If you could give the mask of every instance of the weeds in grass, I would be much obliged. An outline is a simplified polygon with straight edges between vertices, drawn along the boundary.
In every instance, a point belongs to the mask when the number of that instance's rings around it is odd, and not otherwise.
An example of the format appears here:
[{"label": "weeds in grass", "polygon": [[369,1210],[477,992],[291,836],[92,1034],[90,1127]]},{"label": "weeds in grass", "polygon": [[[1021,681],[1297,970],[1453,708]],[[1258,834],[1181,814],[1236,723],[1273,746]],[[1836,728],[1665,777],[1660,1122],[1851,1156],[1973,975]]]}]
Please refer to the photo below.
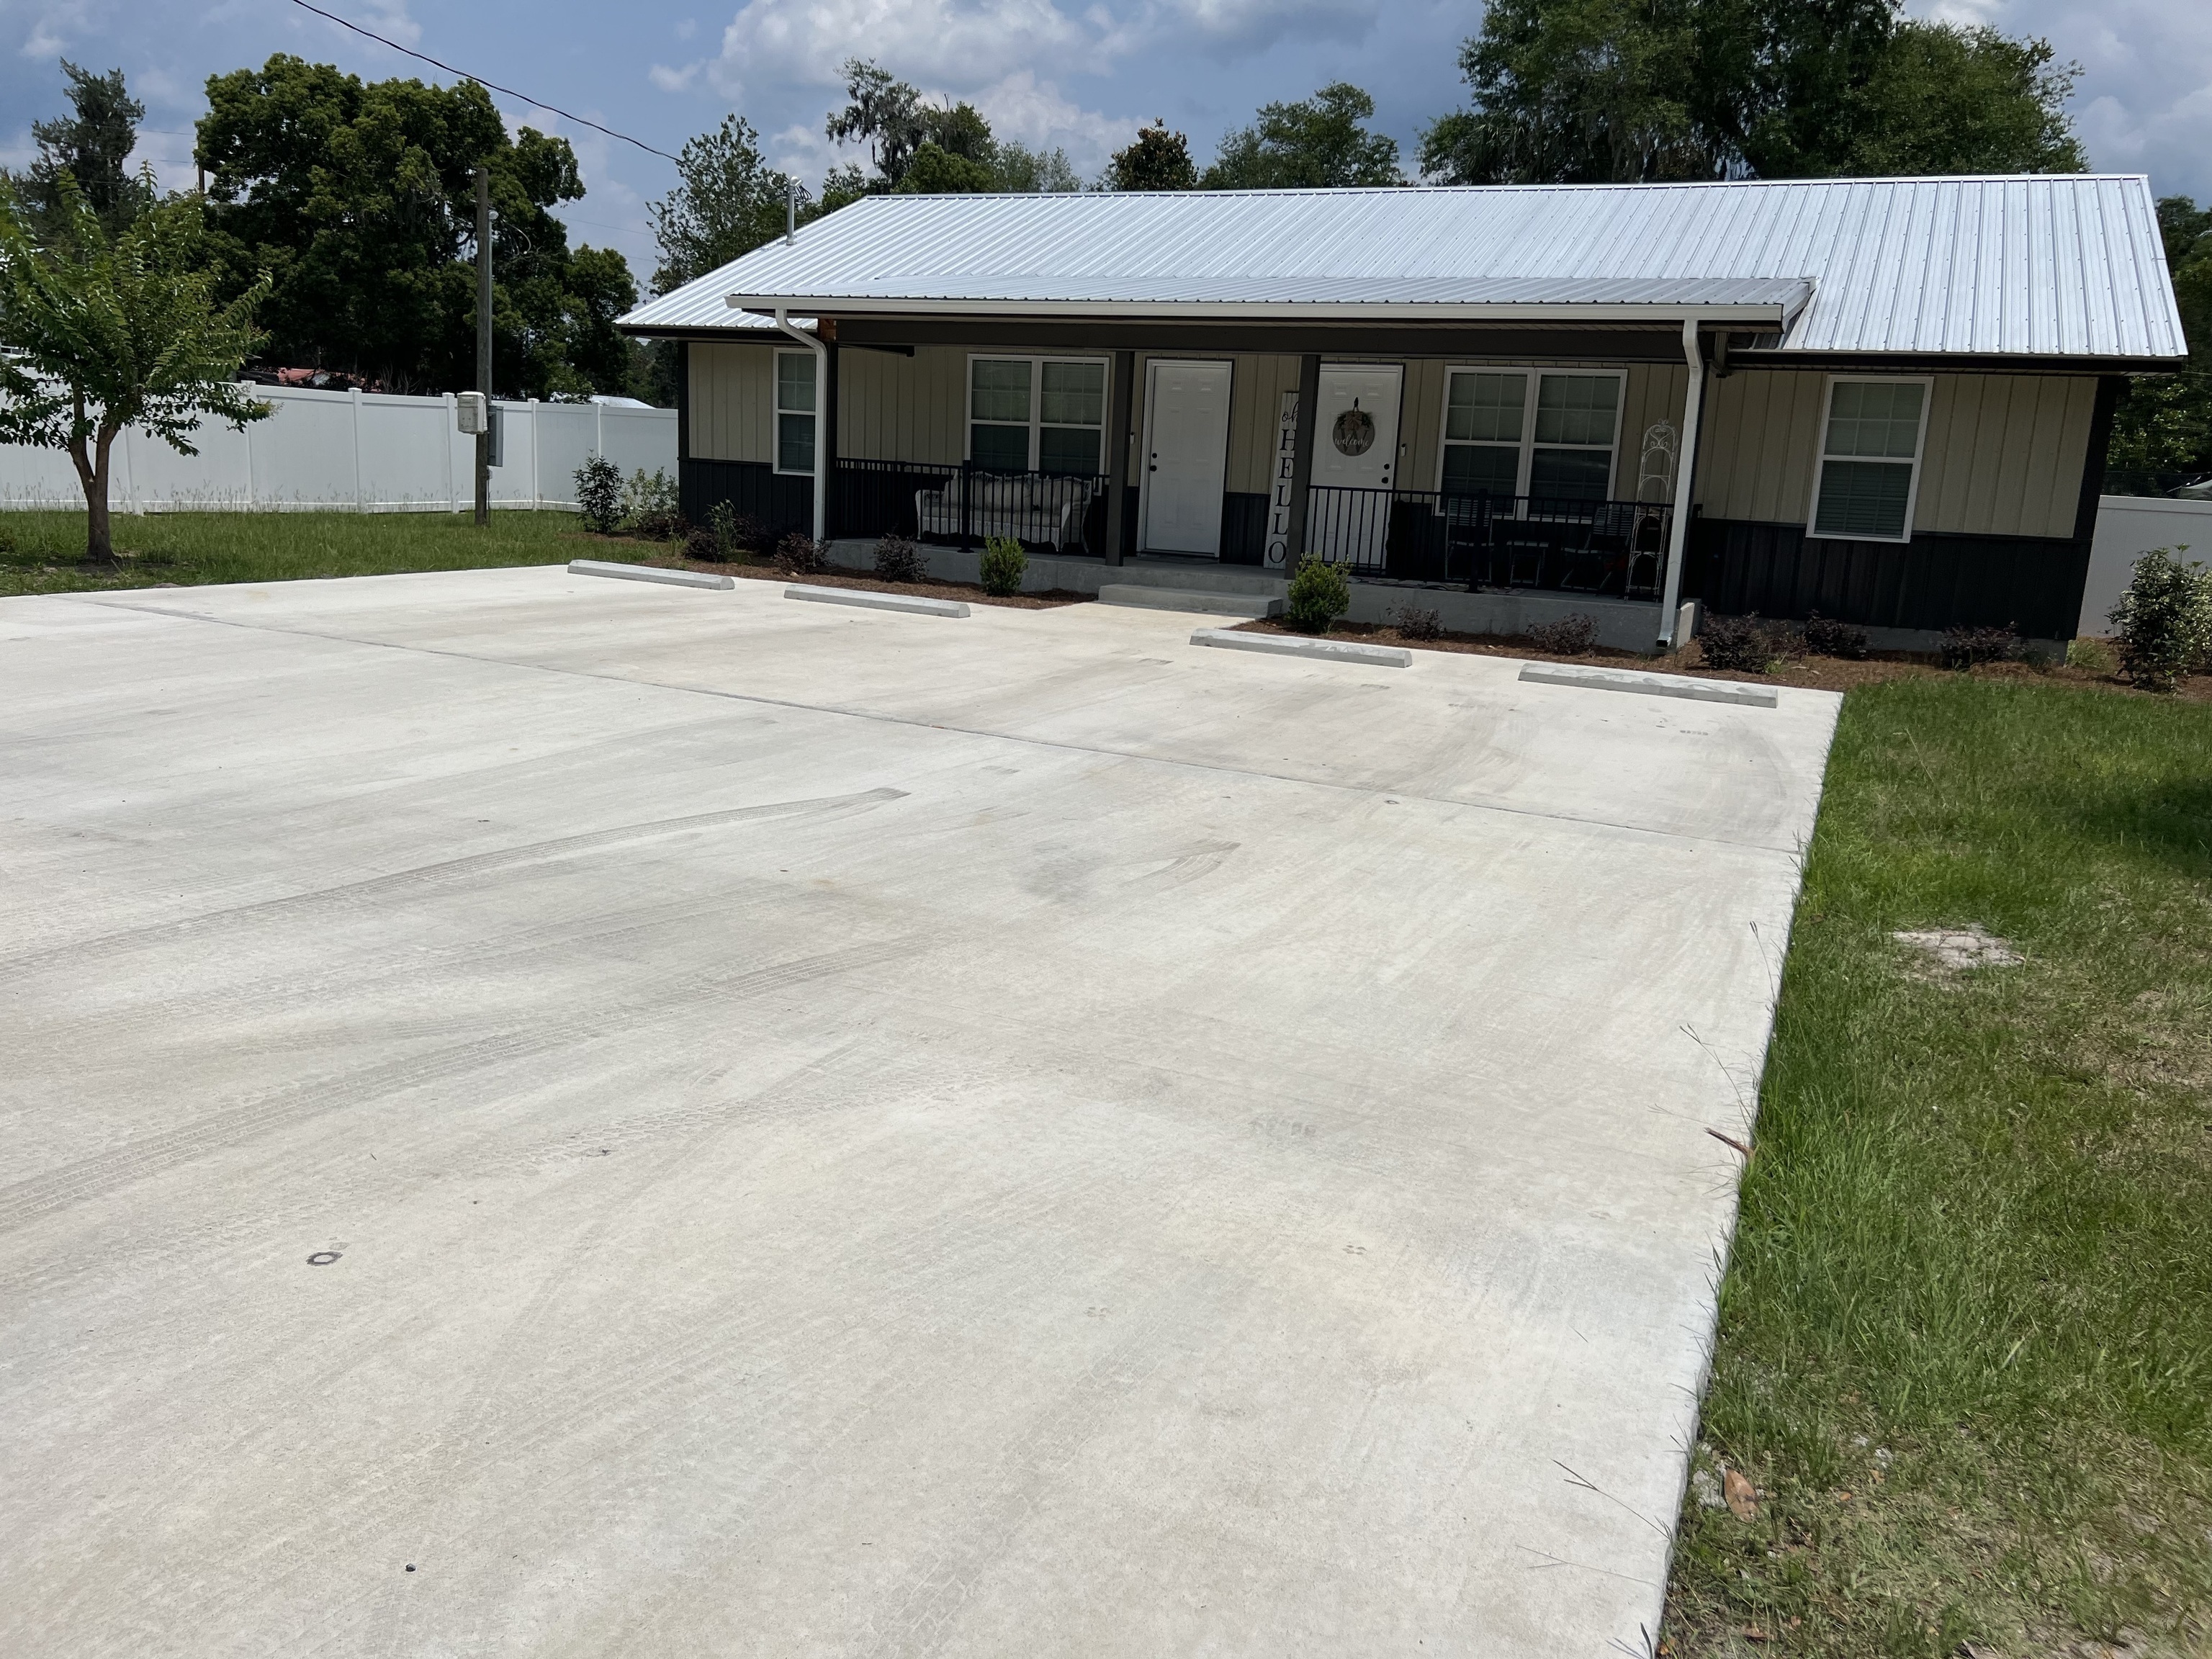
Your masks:
[{"label": "weeds in grass", "polygon": [[[1686,1501],[1668,1605],[1672,1655],[1951,1656],[1969,1641],[2011,1659],[2075,1654],[2078,1641],[2135,1639],[2145,1655],[2200,1655],[2212,1632],[2212,1255],[2202,1241],[2212,1194],[2212,709],[2012,683],[1923,678],[1857,690],[1845,704],[1800,905],[1729,1268],[1703,1429],[1715,1455],[1765,1492],[1753,1521]],[[2023,963],[1942,975],[1916,973],[1893,933],[1972,924],[2019,945]]]}]

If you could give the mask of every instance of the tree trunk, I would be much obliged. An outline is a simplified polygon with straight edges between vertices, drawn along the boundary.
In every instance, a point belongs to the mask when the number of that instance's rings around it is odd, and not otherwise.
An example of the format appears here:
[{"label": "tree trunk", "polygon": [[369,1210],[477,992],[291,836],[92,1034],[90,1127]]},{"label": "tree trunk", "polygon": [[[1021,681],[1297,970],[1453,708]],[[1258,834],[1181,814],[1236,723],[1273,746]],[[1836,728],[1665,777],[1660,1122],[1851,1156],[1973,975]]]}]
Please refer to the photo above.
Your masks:
[{"label": "tree trunk", "polygon": [[84,562],[106,566],[115,564],[115,541],[108,532],[108,450],[115,441],[115,431],[101,426],[92,465],[77,459],[77,476],[84,485]]}]

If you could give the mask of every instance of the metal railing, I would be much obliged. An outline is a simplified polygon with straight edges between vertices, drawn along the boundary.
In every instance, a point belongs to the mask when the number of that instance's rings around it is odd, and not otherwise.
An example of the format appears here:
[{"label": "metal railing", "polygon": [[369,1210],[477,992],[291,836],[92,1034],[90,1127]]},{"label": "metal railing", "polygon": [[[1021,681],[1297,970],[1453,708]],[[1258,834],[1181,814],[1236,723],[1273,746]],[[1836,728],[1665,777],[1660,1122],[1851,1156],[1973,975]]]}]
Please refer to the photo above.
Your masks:
[{"label": "metal railing", "polygon": [[840,459],[834,464],[830,509],[831,535],[858,538],[894,534],[969,548],[994,537],[1010,537],[1036,550],[1099,550],[1103,546],[1108,479],[1103,475],[998,471],[968,462],[953,465]]},{"label": "metal railing", "polygon": [[1310,490],[1306,545],[1314,556],[1370,578],[1498,588],[1526,588],[1638,599],[1657,597],[1673,514],[1666,504],[1542,496],[1349,489],[1316,485]]}]

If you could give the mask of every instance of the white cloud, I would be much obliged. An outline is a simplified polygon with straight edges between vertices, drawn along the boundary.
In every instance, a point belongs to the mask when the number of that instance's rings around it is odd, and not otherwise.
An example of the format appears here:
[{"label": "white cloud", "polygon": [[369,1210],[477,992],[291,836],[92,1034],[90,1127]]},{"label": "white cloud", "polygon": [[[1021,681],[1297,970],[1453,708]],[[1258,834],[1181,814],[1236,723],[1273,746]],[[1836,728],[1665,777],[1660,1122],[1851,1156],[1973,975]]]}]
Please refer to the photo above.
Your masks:
[{"label": "white cloud", "polygon": [[648,78],[654,86],[667,93],[682,93],[690,90],[705,67],[702,63],[694,62],[678,70],[656,63],[647,71]]},{"label": "white cloud", "polygon": [[1034,148],[1065,147],[1079,172],[1097,171],[1112,150],[1127,143],[1139,123],[1136,118],[1113,117],[1086,109],[1061,94],[1055,83],[1040,80],[1026,68],[973,94],[970,100],[985,116],[997,136],[1015,139]]},{"label": "white cloud", "polygon": [[851,57],[872,58],[906,79],[951,88],[963,95],[1036,64],[1082,63],[1099,46],[1097,29],[1066,17],[1050,0],[750,0],[726,27],[712,77],[717,88],[734,98],[744,87],[786,81],[836,87],[842,64]]}]

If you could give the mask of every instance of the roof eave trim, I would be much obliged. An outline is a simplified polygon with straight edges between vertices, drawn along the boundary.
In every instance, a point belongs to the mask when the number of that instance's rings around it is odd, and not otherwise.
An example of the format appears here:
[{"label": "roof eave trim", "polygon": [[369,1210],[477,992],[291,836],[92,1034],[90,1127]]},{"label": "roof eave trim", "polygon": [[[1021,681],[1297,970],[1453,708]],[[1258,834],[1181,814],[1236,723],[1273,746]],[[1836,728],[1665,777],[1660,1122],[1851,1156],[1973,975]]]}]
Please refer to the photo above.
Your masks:
[{"label": "roof eave trim", "polygon": [[1562,302],[1540,304],[1511,303],[1263,301],[1110,301],[922,300],[812,296],[778,299],[732,294],[725,300],[729,308],[770,315],[778,305],[823,315],[924,317],[1033,317],[1073,320],[1113,317],[1164,320],[1252,320],[1434,322],[1481,320],[1540,320],[1629,321],[1662,327],[1690,317],[1702,322],[1757,325],[1773,329],[1784,328],[1797,307],[1774,303]]}]

